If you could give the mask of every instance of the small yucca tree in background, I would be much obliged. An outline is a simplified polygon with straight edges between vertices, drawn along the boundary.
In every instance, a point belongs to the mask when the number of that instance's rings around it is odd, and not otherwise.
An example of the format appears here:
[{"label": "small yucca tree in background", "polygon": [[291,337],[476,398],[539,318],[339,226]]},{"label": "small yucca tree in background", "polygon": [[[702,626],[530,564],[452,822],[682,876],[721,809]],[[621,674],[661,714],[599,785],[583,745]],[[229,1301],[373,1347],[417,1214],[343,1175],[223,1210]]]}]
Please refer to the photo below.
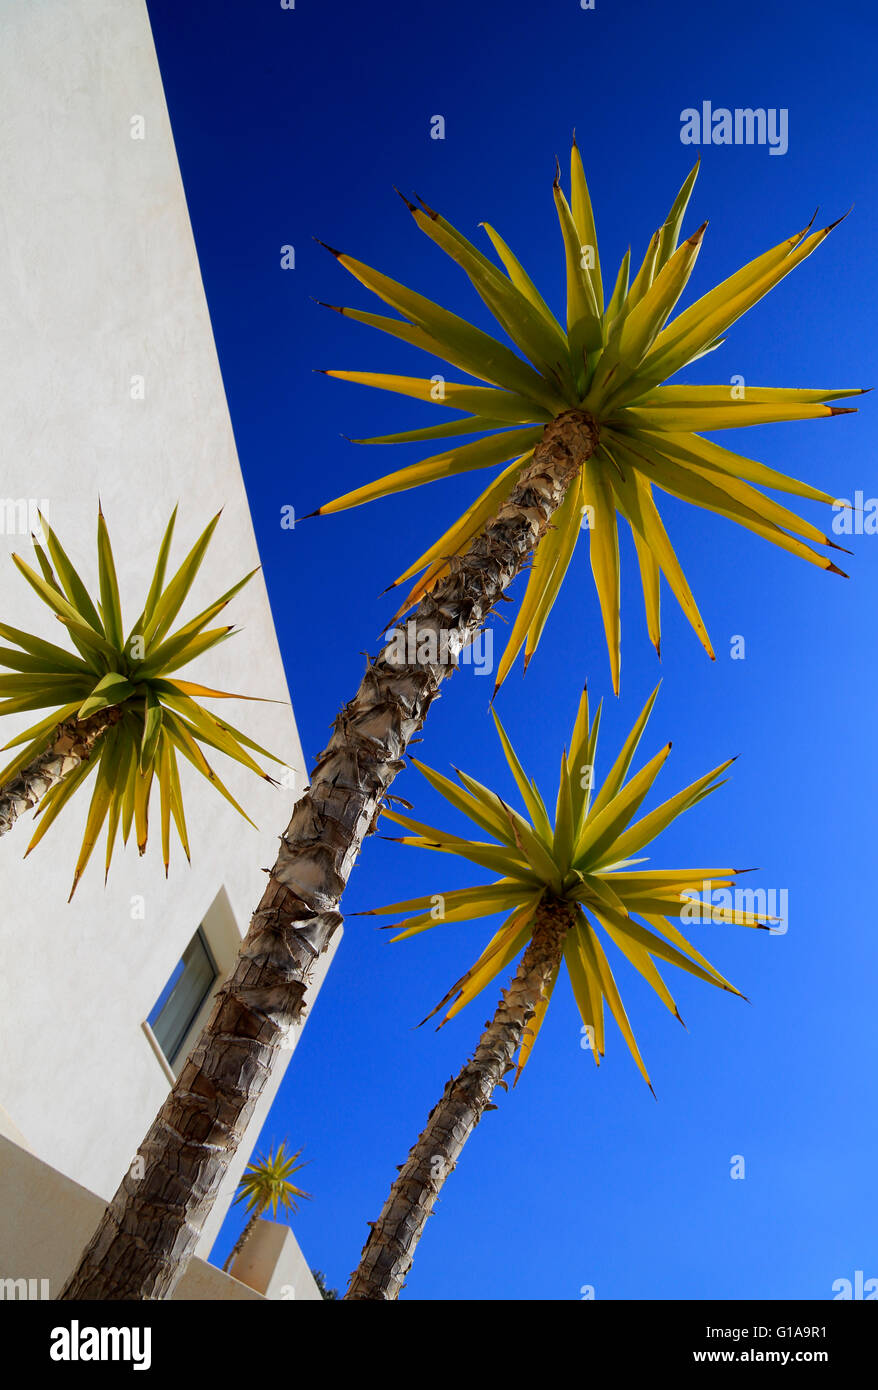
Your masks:
[{"label": "small yucca tree in background", "polygon": [[557,802],[551,816],[534,781],[530,780],[495,714],[503,749],[526,811],[516,812],[503,797],[459,771],[460,786],[416,762],[431,786],[490,838],[473,840],[432,828],[395,812],[384,813],[413,833],[402,838],[402,843],[458,856],[501,876],[492,883],[440,893],[428,895],[373,911],[409,913],[398,941],[445,922],[469,921],[501,912],[509,914],[470,969],[456,982],[428,1017],[450,1003],[443,1024],[471,1002],[522,952],[520,963],[470,1061],[447,1086],[393,1185],[346,1294],[347,1299],[396,1299],[410,1268],[416,1246],[444,1182],[518,1052],[516,1081],[532,1050],[558,978],[564,966],[598,1066],[605,1049],[604,1006],[605,1000],[647,1084],[652,1088],[597,928],[617,947],[679,1020],[679,1013],[655,962],[671,964],[721,989],[740,994],[684,937],[672,919],[704,913],[712,921],[767,927],[769,919],[747,911],[702,906],[703,887],[733,888],[736,870],[727,868],[648,869],[640,852],[682,814],[723,784],[720,779],[733,760],[726,761],[636,821],[635,817],[671,750],[668,743],[637,774],[627,776],[657,693],[653,693],[600,787],[592,788],[601,708],[590,722],[587,693],[583,692],[568,751],[562,755]]},{"label": "small yucca tree in background", "polygon": [[[339,261],[397,312],[398,318],[343,308],[343,315],[378,328],[475,378],[474,384],[445,385],[444,403],[464,416],[401,438],[451,440],[447,451],[320,509],[327,512],[475,467],[507,464],[494,482],[422,559],[428,568],[407,601],[415,605],[404,661],[395,636],[367,667],[358,690],[337,715],[331,740],[316,761],[309,789],[297,804],[224,995],[142,1145],[149,1157],[144,1180],[124,1178],[62,1297],[66,1298],[167,1298],[186,1268],[247,1118],[302,1012],[310,971],[341,923],[340,900],[361,847],[444,680],[535,551],[533,570],[500,675],[522,633],[532,652],[569,562],[584,506],[592,507],[591,554],[613,666],[618,678],[618,513],[631,523],[638,546],[651,632],[657,643],[659,572],[694,618],[694,607],[652,499],[652,485],[726,516],[828,570],[836,566],[801,540],[830,544],[829,538],[758,492],[760,484],[831,503],[833,497],[705,441],[697,431],[837,414],[827,401],[846,392],[754,388],[739,402],[728,387],[663,387],[661,382],[717,344],[724,330],[812,252],[831,230],[797,233],[753,261],[668,323],[701,241],[700,231],[677,245],[695,171],[688,178],[629,286],[627,258],[606,301],[591,205],[578,150],[573,146],[569,204],[556,177],[553,194],[562,227],[568,299],[562,327],[499,235],[490,233],[503,268],[491,263],[432,210],[412,210],[418,225],[459,263],[511,342],[511,346],[388,277],[338,252]],[[434,383],[342,373],[434,401]],[[455,443],[466,432],[485,434],[474,443]],[[239,1063],[234,1075],[227,1064],[232,1046]]]},{"label": "small yucca tree in background", "polygon": [[18,750],[0,774],[0,834],[8,832],[23,813],[36,807],[39,821],[25,853],[34,848],[80,788],[94,775],[94,784],[80,852],[75,867],[71,897],[106,823],[105,878],[119,833],[126,844],[133,825],[140,854],[146,850],[151,790],[158,785],[163,861],[168,872],[172,821],[188,859],[190,854],[177,756],[190,762],[246,819],[250,820],[205,757],[204,746],[220,751],[261,777],[273,782],[247,750],[280,761],[226,721],[213,716],[200,701],[204,699],[252,699],[180,679],[175,672],[235,633],[232,625],[209,626],[256,571],[252,571],[175,632],[172,627],[195,579],[220,516],[214,517],[169,581],[165,578],[176,519],[176,507],[166,528],[142,612],[127,635],[123,624],[116,567],[105,519],[99,507],[96,537],[100,599],[94,600],[47,520],[40,518],[45,545],[33,540],[40,573],[14,554],[15,566],[66,630],[75,651],[0,622],[0,665],[14,673],[0,677],[0,716],[47,709],[51,712],[4,745]]},{"label": "small yucca tree in background", "polygon": [[256,1223],[267,1211],[275,1219],[279,1211],[295,1213],[297,1209],[297,1199],[311,1199],[311,1195],[292,1182],[292,1176],[306,1166],[306,1162],[297,1162],[303,1150],[288,1155],[285,1140],[275,1149],[251,1162],[241,1177],[235,1203],[243,1202],[249,1216],[222,1269],[230,1271]]}]

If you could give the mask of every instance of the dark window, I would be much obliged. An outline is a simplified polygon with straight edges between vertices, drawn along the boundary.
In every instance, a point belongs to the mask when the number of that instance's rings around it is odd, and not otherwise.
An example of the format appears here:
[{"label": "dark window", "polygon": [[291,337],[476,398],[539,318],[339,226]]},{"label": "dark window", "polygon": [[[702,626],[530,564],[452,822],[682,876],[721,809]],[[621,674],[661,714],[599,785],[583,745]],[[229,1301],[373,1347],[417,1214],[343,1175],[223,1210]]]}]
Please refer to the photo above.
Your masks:
[{"label": "dark window", "polygon": [[147,1020],[169,1064],[174,1062],[189,1031],[218,977],[218,971],[203,930],[199,927],[151,1011]]}]

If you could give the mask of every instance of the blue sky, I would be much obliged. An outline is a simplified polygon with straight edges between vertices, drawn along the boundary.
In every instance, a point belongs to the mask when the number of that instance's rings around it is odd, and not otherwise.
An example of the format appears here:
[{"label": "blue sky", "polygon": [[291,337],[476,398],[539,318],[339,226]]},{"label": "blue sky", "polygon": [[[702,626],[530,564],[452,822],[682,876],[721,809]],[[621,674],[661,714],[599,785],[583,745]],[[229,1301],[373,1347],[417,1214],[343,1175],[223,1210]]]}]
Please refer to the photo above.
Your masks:
[{"label": "blue sky", "polygon": [[[315,305],[311,298],[382,311],[312,237],[318,236],[489,326],[466,280],[417,230],[391,186],[417,192],[475,240],[485,218],[510,240],[553,307],[561,308],[563,265],[551,191],[554,154],[566,165],[575,126],[595,206],[601,250],[613,273],[628,243],[638,259],[698,152],[680,143],[681,111],[692,106],[786,108],[790,149],[776,157],[765,147],[706,147],[686,229],[711,219],[688,298],[819,215],[818,226],[856,207],[815,255],[732,329],[725,347],[690,370],[692,381],[863,387],[875,383],[875,13],[868,3],[711,6],[566,1],[444,4],[214,3],[207,8],[148,2],[232,418],[306,758],[310,766],[393,610],[382,591],[485,484],[467,477],[282,530],[284,505],[302,515],[365,480],[418,459],[418,448],[364,450],[342,439],[433,423],[428,407],[313,374],[327,366],[430,375],[426,358]],[[612,1024],[600,1072],[580,1045],[580,1024],[569,989],[559,988],[522,1082],[479,1126],[426,1229],[406,1297],[576,1299],[588,1284],[599,1298],[831,1298],[835,1279],[878,1276],[873,1171],[876,1139],[874,726],[878,536],[853,536],[849,581],[825,574],[708,514],[665,503],[664,516],[718,652],[711,664],[666,592],[662,667],[647,639],[633,547],[624,545],[622,698],[614,700],[585,545],[579,551],[525,681],[516,668],[498,699],[499,713],[545,791],[553,785],[583,679],[607,701],[602,741],[606,760],[660,675],[664,681],[643,754],[675,741],[657,789],[664,796],[734,753],[733,780],[656,843],[653,862],[760,865],[759,883],[789,890],[789,932],[774,938],[739,927],[699,927],[698,944],[753,1002],[749,1005],[684,976],[669,981],[689,1031],[679,1026],[624,961],[617,975],[659,1099],[653,1100]],[[262,1136],[305,1147],[312,1201],[292,1221],[306,1256],[342,1289],[390,1183],[447,1079],[468,1057],[497,995],[494,989],[438,1033],[413,1027],[482,948],[489,925],[446,926],[394,946],[369,918],[353,918]],[[856,416],[723,434],[721,442],[842,496],[878,494],[872,396]],[[493,681],[462,670],[433,709],[418,754],[444,772],[452,762],[512,794],[487,709]],[[376,838],[368,842],[344,900],[348,912],[472,881],[465,868]],[[412,769],[395,784],[423,820],[450,824],[452,815]],[[223,1258],[240,1221],[234,1214],[215,1253]],[[295,246],[295,270],[280,269],[282,245]],[[429,138],[433,115],[445,116],[446,139]],[[732,1155],[744,1156],[746,1179],[731,1180]],[[730,659],[733,637],[745,638],[746,659]],[[802,504],[825,527],[828,509]]]}]

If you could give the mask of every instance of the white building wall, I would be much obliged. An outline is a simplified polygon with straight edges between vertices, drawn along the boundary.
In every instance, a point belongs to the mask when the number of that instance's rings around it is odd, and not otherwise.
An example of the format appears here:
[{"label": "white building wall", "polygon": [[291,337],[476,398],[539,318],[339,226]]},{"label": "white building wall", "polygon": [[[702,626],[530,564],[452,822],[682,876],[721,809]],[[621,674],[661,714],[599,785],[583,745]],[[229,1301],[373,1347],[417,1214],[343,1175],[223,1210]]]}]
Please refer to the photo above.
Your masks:
[{"label": "white building wall", "polygon": [[[185,614],[192,614],[259,562],[225,398],[144,0],[0,0],[0,529],[15,529],[14,509],[1,507],[4,499],[47,500],[49,517],[77,566],[93,581],[98,493],[115,543],[125,613],[132,622],[141,605],[165,520],[179,500],[177,558],[181,559],[214,510],[226,508]],[[170,876],[164,879],[158,842],[140,860],[133,845],[118,850],[105,889],[100,844],[70,906],[66,902],[88,797],[77,797],[32,856],[22,863],[29,825],[20,823],[0,844],[0,1104],[33,1153],[94,1192],[110,1197],[169,1086],[141,1025],[193,932],[225,889],[214,915],[234,947],[261,894],[277,841],[304,782],[302,756],[264,584],[258,574],[228,611],[243,631],[183,673],[212,686],[271,697],[281,704],[223,704],[230,718],[293,765],[295,784],[277,790],[216,754],[217,770],[260,827],[255,832],[187,765],[181,770],[194,864],[173,846]],[[5,620],[60,641],[57,623],[12,567],[6,551],[32,555],[27,535],[0,534],[0,610]],[[267,1108],[265,1097],[200,1248],[208,1249]],[[38,716],[0,722],[6,738]],[[142,117],[145,139],[132,139],[135,117]],[[132,398],[132,378],[143,380],[143,399]],[[132,915],[141,896],[145,919]]]},{"label": "white building wall", "polygon": [[[0,1303],[25,1299],[56,1299],[100,1218],[103,1207],[102,1200],[0,1134]],[[321,1294],[290,1228],[262,1220],[255,1227],[261,1238],[255,1242],[258,1258],[242,1261],[254,1244],[252,1234],[234,1268],[241,1264],[240,1278],[221,1272],[218,1268],[195,1256],[171,1297],[184,1301],[251,1301],[274,1300],[321,1301]]]}]

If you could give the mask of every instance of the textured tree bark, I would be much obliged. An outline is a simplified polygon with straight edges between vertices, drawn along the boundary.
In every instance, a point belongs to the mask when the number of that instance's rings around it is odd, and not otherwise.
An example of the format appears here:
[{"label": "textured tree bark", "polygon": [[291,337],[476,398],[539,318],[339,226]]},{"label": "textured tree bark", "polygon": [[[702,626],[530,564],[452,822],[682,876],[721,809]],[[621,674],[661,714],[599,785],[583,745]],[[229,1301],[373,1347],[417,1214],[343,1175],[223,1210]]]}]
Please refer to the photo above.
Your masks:
[{"label": "textured tree bark", "polygon": [[533,458],[495,518],[418,607],[412,620],[416,651],[423,635],[445,659],[404,664],[389,658],[390,645],[368,666],[357,694],[338,714],[329,744],[317,760],[309,789],[296,805],[234,969],[217,996],[211,1016],[139,1150],[146,1169],[141,1179],[127,1173],[60,1297],[64,1299],[134,1300],[168,1298],[188,1265],[207,1214],[291,1027],[300,1019],[310,970],[341,922],[338,904],[365,836],[372,832],[383,800],[444,679],[453,670],[459,651],[474,638],[503,592],[525,564],[573,480],[597,446],[597,425],[587,412],[569,410],[548,424]]},{"label": "textured tree bark", "polygon": [[0,788],[0,835],[7,833],[21,816],[36,807],[48,791],[79,764],[88,760],[99,738],[119,717],[118,707],[111,707],[97,712],[81,722],[72,718],[59,725],[51,746],[36,757],[11,780]]},{"label": "textured tree bark", "polygon": [[472,1057],[456,1077],[449,1081],[425,1128],[393,1184],[378,1221],[374,1223],[345,1296],[347,1300],[395,1300],[403,1286],[417,1246],[436,1201],[465,1144],[490,1103],[492,1093],[511,1068],[524,1031],[560,959],[564,937],[573,920],[568,904],[546,901],[538,910],[534,932],[512,981],[503,996]]},{"label": "textured tree bark", "polygon": [[245,1225],[238,1239],[232,1248],[223,1266],[224,1273],[230,1271],[237,1257],[243,1248],[253,1228],[262,1215],[261,1209],[257,1208],[252,1213]]}]

